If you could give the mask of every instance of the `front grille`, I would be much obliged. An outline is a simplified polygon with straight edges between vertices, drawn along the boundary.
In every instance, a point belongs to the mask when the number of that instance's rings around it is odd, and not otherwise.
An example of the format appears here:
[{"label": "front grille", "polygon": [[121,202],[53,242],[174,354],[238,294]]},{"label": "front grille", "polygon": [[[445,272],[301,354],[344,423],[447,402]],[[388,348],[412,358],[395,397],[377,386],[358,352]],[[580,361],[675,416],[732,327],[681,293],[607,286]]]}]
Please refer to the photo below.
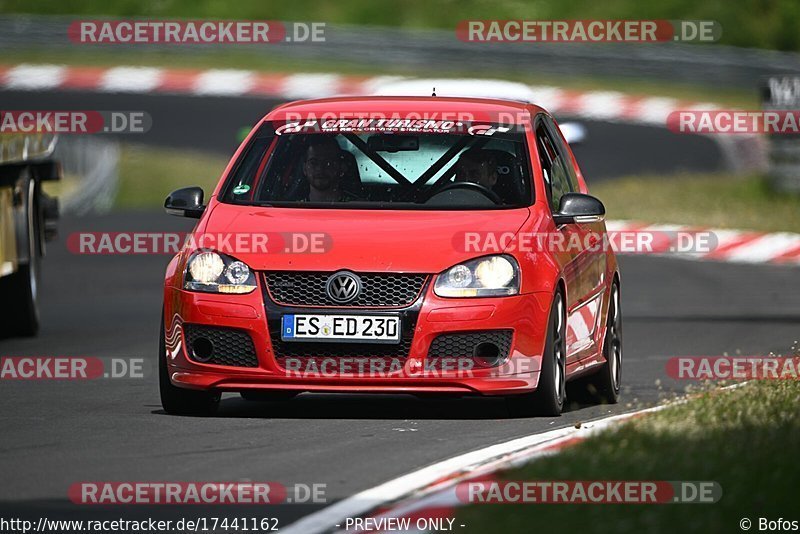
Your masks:
[{"label": "front grille", "polygon": [[357,273],[362,283],[362,290],[356,299],[346,305],[338,304],[327,295],[326,286],[329,277],[335,273],[319,272],[276,271],[265,273],[264,277],[270,297],[275,303],[290,306],[364,307],[403,307],[411,305],[418,297],[427,279],[427,275],[421,274],[386,273]]},{"label": "front grille", "polygon": [[440,334],[433,341],[428,352],[428,357],[439,358],[472,358],[476,346],[482,343],[492,343],[498,347],[500,356],[505,357],[509,354],[514,331],[506,329],[459,333]]},{"label": "front grille", "polygon": [[[258,361],[256,353],[251,337],[246,331],[229,328],[220,328],[203,325],[185,324],[184,331],[187,347],[186,352],[189,359],[202,363],[218,365],[241,367],[258,367]],[[204,343],[203,339],[209,341],[211,349],[209,354],[199,357],[193,353],[197,342]]]}]

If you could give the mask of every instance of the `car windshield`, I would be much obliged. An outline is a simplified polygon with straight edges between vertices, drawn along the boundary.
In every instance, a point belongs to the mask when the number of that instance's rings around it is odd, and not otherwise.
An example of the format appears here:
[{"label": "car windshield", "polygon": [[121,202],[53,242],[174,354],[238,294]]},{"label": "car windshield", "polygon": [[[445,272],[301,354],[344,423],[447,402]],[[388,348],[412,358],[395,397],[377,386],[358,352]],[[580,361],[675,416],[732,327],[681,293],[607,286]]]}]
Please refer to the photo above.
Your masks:
[{"label": "car windshield", "polygon": [[441,210],[499,209],[526,206],[532,202],[529,166],[524,132],[520,129],[490,124],[474,124],[451,121],[398,119],[394,120],[355,120],[283,122],[264,122],[250,140],[222,189],[220,200],[228,203],[290,207],[328,207],[362,209],[418,209]]}]

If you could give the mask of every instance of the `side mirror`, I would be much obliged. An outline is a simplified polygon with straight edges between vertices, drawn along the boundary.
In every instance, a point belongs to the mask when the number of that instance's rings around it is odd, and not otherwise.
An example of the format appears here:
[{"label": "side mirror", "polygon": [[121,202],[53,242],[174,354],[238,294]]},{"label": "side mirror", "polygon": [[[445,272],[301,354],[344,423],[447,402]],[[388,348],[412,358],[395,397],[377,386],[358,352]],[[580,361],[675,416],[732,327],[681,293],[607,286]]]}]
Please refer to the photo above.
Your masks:
[{"label": "side mirror", "polygon": [[166,213],[173,215],[199,219],[206,208],[203,204],[204,194],[203,189],[196,186],[178,189],[172,192],[166,199],[164,205]]},{"label": "side mirror", "polygon": [[554,221],[556,225],[575,223],[592,223],[602,221],[605,215],[605,210],[604,206],[600,200],[587,194],[577,193],[567,193],[562,196],[560,202],[559,211],[554,214]]}]

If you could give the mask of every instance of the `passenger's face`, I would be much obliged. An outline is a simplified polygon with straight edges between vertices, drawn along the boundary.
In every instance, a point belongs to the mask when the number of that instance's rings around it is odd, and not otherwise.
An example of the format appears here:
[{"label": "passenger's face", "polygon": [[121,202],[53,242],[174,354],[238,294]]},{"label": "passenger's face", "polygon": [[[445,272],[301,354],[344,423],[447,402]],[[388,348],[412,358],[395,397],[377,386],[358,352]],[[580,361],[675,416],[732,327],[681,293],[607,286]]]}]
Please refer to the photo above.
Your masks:
[{"label": "passenger's face", "polygon": [[459,169],[458,176],[460,180],[476,183],[488,188],[493,187],[497,181],[497,177],[496,168],[486,161],[480,161],[465,159],[459,163]]},{"label": "passenger's face", "polygon": [[320,191],[325,191],[337,188],[341,172],[341,163],[339,151],[336,147],[325,145],[310,146],[307,151],[303,169],[305,175],[311,186]]}]

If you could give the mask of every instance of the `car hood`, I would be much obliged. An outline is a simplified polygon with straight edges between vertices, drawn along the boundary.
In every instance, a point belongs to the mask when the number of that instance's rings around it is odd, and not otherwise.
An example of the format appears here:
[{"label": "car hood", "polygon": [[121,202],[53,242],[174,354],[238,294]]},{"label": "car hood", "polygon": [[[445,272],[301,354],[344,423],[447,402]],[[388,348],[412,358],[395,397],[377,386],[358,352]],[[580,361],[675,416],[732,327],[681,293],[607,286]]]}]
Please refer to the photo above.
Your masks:
[{"label": "car hood", "polygon": [[243,249],[234,251],[230,254],[257,270],[310,270],[331,271],[342,269],[365,272],[411,272],[436,273],[467,259],[484,255],[480,252],[463,250],[463,232],[518,232],[530,214],[528,209],[466,211],[376,210],[353,210],[261,207],[220,204],[215,205],[204,230],[208,234],[243,234],[266,233],[270,242],[287,242],[276,237],[284,233],[324,234],[326,246],[324,253],[302,252],[287,253],[282,250],[268,253]]}]

